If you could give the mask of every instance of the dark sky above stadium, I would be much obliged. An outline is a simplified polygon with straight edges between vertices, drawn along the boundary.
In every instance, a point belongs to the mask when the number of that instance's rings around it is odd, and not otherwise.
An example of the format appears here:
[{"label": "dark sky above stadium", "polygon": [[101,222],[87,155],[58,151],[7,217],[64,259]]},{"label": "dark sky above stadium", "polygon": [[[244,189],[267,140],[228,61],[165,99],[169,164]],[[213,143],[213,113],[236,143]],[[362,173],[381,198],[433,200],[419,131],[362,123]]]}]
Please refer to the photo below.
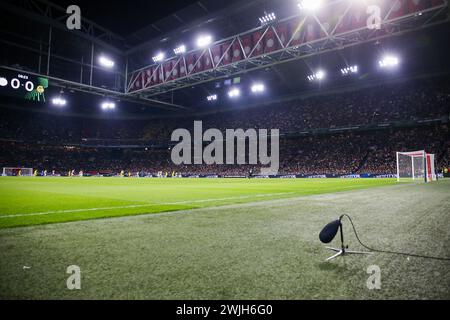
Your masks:
[{"label": "dark sky above stadium", "polygon": [[[127,36],[159,20],[171,15],[188,6],[200,2],[197,0],[166,0],[162,1],[148,0],[115,1],[107,0],[57,0],[53,2],[61,6],[66,7],[73,4],[79,5],[86,17],[95,22],[121,36]],[[207,8],[209,0],[205,0],[203,5]]]}]

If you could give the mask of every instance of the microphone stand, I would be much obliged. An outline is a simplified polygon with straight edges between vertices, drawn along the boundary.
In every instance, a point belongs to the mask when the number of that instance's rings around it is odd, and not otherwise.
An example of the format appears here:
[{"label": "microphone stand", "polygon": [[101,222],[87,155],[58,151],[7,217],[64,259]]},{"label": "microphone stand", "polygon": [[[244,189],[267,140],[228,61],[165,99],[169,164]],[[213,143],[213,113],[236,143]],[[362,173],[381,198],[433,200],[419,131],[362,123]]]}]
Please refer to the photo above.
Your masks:
[{"label": "microphone stand", "polygon": [[[372,254],[372,252],[368,252],[356,251],[347,250],[349,245],[345,246],[344,242],[344,238],[343,229],[342,223],[340,223],[339,229],[340,228],[341,248],[339,249],[331,247],[326,247],[326,249],[336,252],[338,252],[336,254],[326,259],[326,261],[329,261],[335,259],[340,256],[343,256],[349,254]],[[341,216],[339,220],[340,221],[342,220],[343,216]]]}]

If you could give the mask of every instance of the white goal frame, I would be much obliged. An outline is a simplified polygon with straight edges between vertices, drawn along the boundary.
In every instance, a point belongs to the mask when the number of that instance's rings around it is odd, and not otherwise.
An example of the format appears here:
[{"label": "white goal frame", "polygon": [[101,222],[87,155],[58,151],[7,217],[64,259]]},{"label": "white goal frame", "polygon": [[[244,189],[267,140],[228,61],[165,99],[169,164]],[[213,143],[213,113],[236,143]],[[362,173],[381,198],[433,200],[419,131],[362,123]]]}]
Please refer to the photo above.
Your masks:
[{"label": "white goal frame", "polygon": [[8,171],[21,171],[21,176],[33,176],[33,168],[17,167],[3,167],[2,176],[14,176],[9,174],[8,175]]},{"label": "white goal frame", "polygon": [[[397,170],[397,180],[398,182],[402,179],[401,174],[400,161],[400,157],[403,156],[409,157],[411,160],[411,164],[410,171],[411,177],[407,177],[414,181],[418,181],[429,182],[437,180],[435,168],[435,155],[426,153],[424,150],[408,152],[396,152]],[[420,174],[416,174],[417,168],[415,164],[416,160],[422,161],[418,173]]]}]

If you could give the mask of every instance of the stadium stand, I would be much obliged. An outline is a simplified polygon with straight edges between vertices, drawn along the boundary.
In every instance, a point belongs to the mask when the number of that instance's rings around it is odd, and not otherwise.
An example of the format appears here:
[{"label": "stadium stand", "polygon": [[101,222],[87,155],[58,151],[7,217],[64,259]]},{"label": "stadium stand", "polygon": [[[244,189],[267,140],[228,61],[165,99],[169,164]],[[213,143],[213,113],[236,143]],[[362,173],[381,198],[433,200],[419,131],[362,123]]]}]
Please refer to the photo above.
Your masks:
[{"label": "stadium stand", "polygon": [[172,131],[178,128],[191,129],[195,120],[203,120],[203,128],[218,128],[222,130],[229,128],[254,128],[281,129],[281,174],[315,175],[332,174],[395,174],[395,152],[399,150],[416,150],[427,148],[427,152],[436,153],[438,168],[448,167],[450,143],[448,123],[450,111],[450,78],[431,78],[337,94],[325,95],[271,104],[257,109],[230,110],[219,113],[198,115],[191,117],[164,119],[142,119],[130,120],[81,118],[1,108],[0,113],[0,164],[4,167],[24,166],[62,173],[75,169],[93,173],[108,172],[115,174],[122,170],[152,174],[162,171],[189,174],[243,175],[251,168],[257,171],[259,167],[245,166],[176,166],[170,162],[170,138]]}]

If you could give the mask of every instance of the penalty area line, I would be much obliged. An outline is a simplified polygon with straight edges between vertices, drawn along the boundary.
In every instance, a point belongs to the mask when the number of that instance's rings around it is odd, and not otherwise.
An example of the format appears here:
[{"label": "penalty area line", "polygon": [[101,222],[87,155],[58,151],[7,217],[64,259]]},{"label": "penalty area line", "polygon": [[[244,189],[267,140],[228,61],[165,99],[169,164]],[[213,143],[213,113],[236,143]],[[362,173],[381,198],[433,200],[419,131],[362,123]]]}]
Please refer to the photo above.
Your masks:
[{"label": "penalty area line", "polygon": [[4,215],[0,215],[0,219],[13,218],[33,216],[39,216],[57,214],[63,214],[85,212],[116,210],[117,209],[129,209],[150,207],[154,206],[175,205],[203,203],[217,201],[240,200],[242,199],[257,198],[275,196],[279,196],[295,194],[295,192],[289,192],[287,193],[259,194],[255,195],[244,196],[223,198],[207,199],[187,201],[172,202],[164,203],[159,203],[145,204],[133,205],[121,206],[107,207],[93,208],[79,209],[63,210],[43,212],[23,214]]}]

